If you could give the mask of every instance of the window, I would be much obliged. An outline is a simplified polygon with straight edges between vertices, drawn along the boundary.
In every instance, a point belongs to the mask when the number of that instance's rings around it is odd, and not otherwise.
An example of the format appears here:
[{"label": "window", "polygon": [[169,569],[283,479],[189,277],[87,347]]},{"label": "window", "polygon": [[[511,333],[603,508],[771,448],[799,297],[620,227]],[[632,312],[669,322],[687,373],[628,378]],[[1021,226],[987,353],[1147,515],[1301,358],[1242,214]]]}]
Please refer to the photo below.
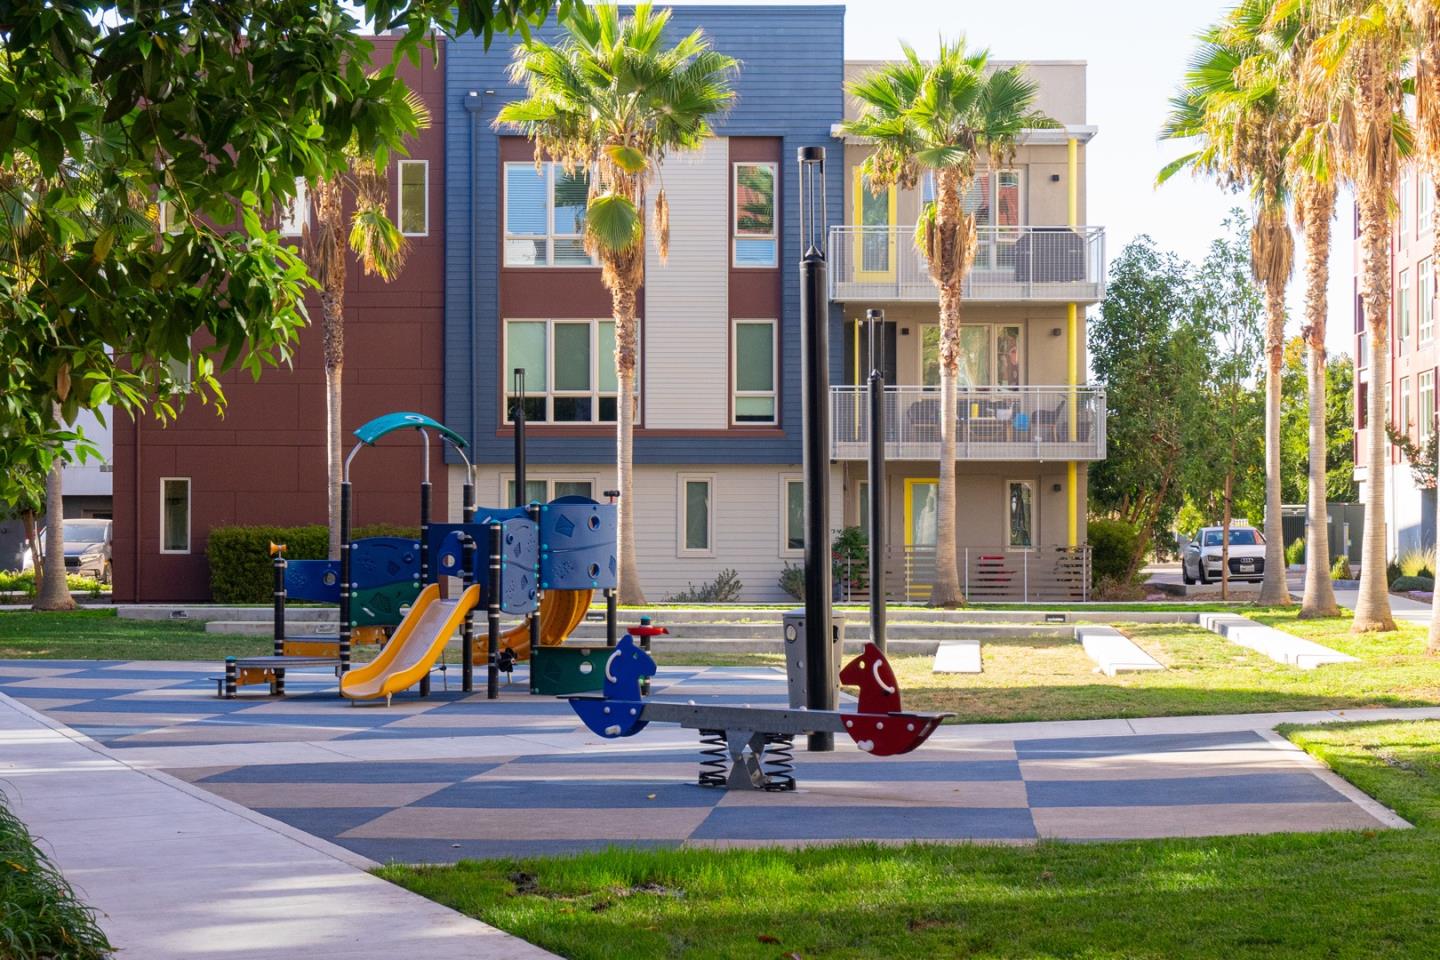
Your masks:
[{"label": "window", "polygon": [[[961,326],[958,380],[960,387],[996,385],[1015,386],[1023,382],[1023,331],[1019,325],[966,324]],[[940,333],[938,324],[923,325],[921,340],[923,385],[936,387],[940,381]]]},{"label": "window", "polygon": [[160,231],[172,234],[177,234],[183,231],[185,225],[182,213],[173,201],[161,200],[157,204],[157,218]]},{"label": "window", "polygon": [[1402,377],[1399,382],[1400,408],[1400,420],[1396,426],[1399,432],[1408,435],[1413,425],[1411,418],[1410,387],[1410,381],[1408,377]]},{"label": "window", "polygon": [[[593,499],[594,480],[585,479],[557,479],[541,480],[526,478],[526,503],[534,502],[547,503],[553,500],[569,496],[581,496]],[[511,477],[505,480],[505,494],[504,505],[508,506],[515,503],[515,479]]]},{"label": "window", "polygon": [[1435,427],[1436,404],[1435,391],[1435,374],[1433,370],[1420,373],[1418,377],[1418,420],[1417,441],[1423,449]]},{"label": "window", "polygon": [[169,380],[166,385],[172,394],[189,393],[193,387],[191,361],[188,357],[183,359],[169,358],[164,359]]},{"label": "window", "polygon": [[709,555],[712,551],[713,503],[711,478],[681,475],[679,479],[680,508],[679,513],[681,521],[679,551],[683,553]]},{"label": "window", "polygon": [[302,178],[296,178],[294,194],[281,210],[278,227],[280,234],[287,236],[301,236],[310,221],[310,213],[307,182]]},{"label": "window", "polygon": [[775,348],[775,322],[771,320],[737,320],[733,322],[732,377],[734,392],[732,407],[732,424],[774,424],[777,420],[776,387],[777,373],[777,352]]},{"label": "window", "polygon": [[870,533],[870,515],[869,486],[868,482],[861,481],[858,485],[857,495],[858,525],[865,533],[868,541]]},{"label": "window", "polygon": [[615,346],[614,323],[609,320],[511,320],[506,322],[504,377],[507,397],[505,420],[510,423],[514,369],[525,369],[524,403],[527,422],[548,423],[614,423],[617,416],[617,377],[613,358]]},{"label": "window", "polygon": [[773,163],[737,163],[733,165],[734,174],[733,193],[734,199],[733,224],[734,266],[739,267],[773,267],[777,265],[776,198],[777,165]]},{"label": "window", "polygon": [[1007,545],[1010,549],[1029,549],[1034,546],[1033,529],[1033,484],[1029,481],[1009,481],[1008,486],[1008,522]]},{"label": "window", "polygon": [[160,553],[165,554],[188,554],[190,550],[190,478],[160,478],[161,507],[160,512]]},{"label": "window", "polygon": [[805,530],[804,521],[804,480],[787,478],[782,480],[782,502],[785,518],[783,547],[783,552],[792,554],[803,551]]},{"label": "window", "polygon": [[1362,382],[1358,385],[1357,398],[1357,406],[1358,414],[1357,418],[1359,430],[1368,428],[1368,420],[1369,408],[1368,397],[1369,387],[1368,382]]},{"label": "window", "polygon": [[[1229,534],[1229,545],[1234,546],[1252,546],[1263,545],[1264,540],[1257,530],[1247,527],[1232,527]],[[1204,546],[1220,546],[1222,542],[1222,530],[1218,528],[1213,528],[1205,531],[1204,538]]]},{"label": "window", "polygon": [[1403,353],[1406,342],[1411,334],[1411,279],[1409,270],[1403,270],[1399,272],[1398,292],[1396,308],[1397,322],[1397,352]]},{"label": "window", "polygon": [[1435,282],[1432,259],[1426,259],[1419,264],[1419,310],[1418,332],[1420,344],[1429,343],[1434,337],[1434,316]]},{"label": "window", "polygon": [[1399,247],[1405,247],[1411,228],[1411,221],[1410,216],[1413,181],[1409,169],[1402,169],[1399,175],[1398,203],[1398,221]]},{"label": "window", "polygon": [[530,162],[504,164],[505,216],[505,266],[592,266],[595,262],[583,248],[583,230],[589,187],[589,171],[567,172],[561,164],[545,163],[538,168]]},{"label": "window", "polygon": [[401,160],[398,164],[398,223],[401,233],[406,236],[424,236],[428,234],[428,160]]},{"label": "window", "polygon": [[1417,177],[1418,182],[1417,211],[1417,236],[1433,229],[1433,217],[1435,192],[1434,181],[1429,175]]}]

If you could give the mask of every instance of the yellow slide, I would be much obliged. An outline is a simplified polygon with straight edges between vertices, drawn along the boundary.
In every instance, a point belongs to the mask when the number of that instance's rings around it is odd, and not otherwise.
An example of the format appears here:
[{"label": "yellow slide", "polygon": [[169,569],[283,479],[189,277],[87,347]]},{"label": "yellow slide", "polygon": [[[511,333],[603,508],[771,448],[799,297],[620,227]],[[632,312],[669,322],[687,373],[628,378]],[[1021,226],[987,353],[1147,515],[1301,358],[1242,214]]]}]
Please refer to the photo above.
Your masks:
[{"label": "yellow slide", "polygon": [[480,602],[480,585],[471,586],[458,600],[440,600],[438,584],[430,584],[424,588],[388,642],[374,660],[343,675],[340,684],[341,695],[351,699],[389,698],[419,682],[426,674],[463,621],[464,616]]},{"label": "yellow slide", "polygon": [[[542,646],[555,646],[563,643],[584,619],[591,602],[593,590],[551,590],[544,593],[540,605],[541,628],[540,642]],[[503,634],[500,641],[500,650],[511,649],[519,660],[528,660],[530,655],[530,639],[528,621]]]}]

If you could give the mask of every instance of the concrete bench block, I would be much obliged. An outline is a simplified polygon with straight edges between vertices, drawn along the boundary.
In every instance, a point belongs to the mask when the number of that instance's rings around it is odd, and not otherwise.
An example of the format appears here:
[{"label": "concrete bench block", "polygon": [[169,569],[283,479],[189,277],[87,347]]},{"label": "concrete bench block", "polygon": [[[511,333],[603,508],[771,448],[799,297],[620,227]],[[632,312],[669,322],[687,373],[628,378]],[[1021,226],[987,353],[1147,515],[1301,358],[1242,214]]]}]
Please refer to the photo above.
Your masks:
[{"label": "concrete bench block", "polygon": [[937,673],[968,673],[977,674],[982,672],[980,640],[967,640],[947,641],[940,644],[936,652],[932,672]]},{"label": "concrete bench block", "polygon": [[1218,634],[1231,642],[1255,651],[1273,660],[1302,669],[1311,669],[1333,663],[1356,662],[1356,658],[1295,635],[1231,614],[1201,614],[1199,620],[1200,626]]},{"label": "concrete bench block", "polygon": [[1121,672],[1135,672],[1163,670],[1163,666],[1128,638],[1113,628],[1102,626],[1082,626],[1075,629],[1076,636],[1086,653],[1106,675],[1112,677]]}]

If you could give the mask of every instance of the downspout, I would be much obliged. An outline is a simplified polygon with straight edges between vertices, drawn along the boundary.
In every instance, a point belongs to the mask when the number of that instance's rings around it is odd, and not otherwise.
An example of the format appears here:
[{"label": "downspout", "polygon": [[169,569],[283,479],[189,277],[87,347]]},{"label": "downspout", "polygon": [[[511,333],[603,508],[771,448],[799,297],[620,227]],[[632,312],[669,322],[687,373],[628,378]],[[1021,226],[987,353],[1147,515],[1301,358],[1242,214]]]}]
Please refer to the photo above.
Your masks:
[{"label": "downspout", "polygon": [[478,367],[479,308],[478,277],[480,264],[479,247],[479,225],[477,211],[477,196],[480,177],[478,150],[484,98],[482,92],[471,90],[464,97],[465,108],[470,118],[469,143],[469,167],[468,201],[470,264],[468,288],[469,310],[469,367],[465,381],[469,385],[470,439],[472,446],[477,442],[479,434],[479,404],[475,378]]},{"label": "downspout", "polygon": [[[1072,302],[1067,305],[1068,385],[1069,440],[1073,445],[1078,435],[1077,387],[1079,378],[1079,329],[1077,304]],[[1079,543],[1079,515],[1078,466],[1076,461],[1070,459],[1067,463],[1067,545],[1075,548]],[[1068,193],[1067,214],[1069,226],[1073,229],[1078,226],[1078,140],[1072,137],[1067,140]]]}]

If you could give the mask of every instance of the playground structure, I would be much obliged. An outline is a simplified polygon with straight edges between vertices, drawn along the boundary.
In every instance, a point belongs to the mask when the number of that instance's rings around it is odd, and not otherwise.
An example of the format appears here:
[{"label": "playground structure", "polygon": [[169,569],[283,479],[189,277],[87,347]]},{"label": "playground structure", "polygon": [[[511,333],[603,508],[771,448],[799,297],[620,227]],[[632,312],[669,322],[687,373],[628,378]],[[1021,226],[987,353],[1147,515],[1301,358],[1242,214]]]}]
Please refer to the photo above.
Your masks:
[{"label": "playground structure", "polygon": [[[431,671],[457,629],[461,636],[462,691],[474,689],[474,610],[484,607],[487,617],[487,696],[499,696],[499,674],[518,660],[530,659],[532,693],[564,693],[598,689],[603,648],[567,645],[563,642],[585,616],[595,590],[607,597],[607,638],[615,637],[616,507],[579,497],[506,508],[476,508],[473,474],[461,436],[426,415],[402,412],[384,415],[355,430],[358,441],[347,458],[341,490],[341,559],[286,561],[283,545],[272,545],[275,573],[275,644],[272,656],[227,659],[219,695],[232,698],[245,685],[268,684],[270,695],[283,695],[286,669],[333,666],[341,695],[353,700],[385,699],[418,684],[421,696],[428,695]],[[424,440],[419,539],[375,538],[352,542],[350,466],[358,452],[390,433],[415,428]],[[430,518],[429,434],[433,430],[459,452],[466,465],[462,523],[433,523]],[[285,603],[289,596],[339,603],[339,635],[288,637],[285,632]],[[359,638],[373,638],[390,625],[394,628],[375,660],[351,671],[351,646]],[[442,599],[440,581],[458,577],[462,585],[457,599]],[[526,621],[506,633],[500,630],[501,614],[523,616]]]}]

